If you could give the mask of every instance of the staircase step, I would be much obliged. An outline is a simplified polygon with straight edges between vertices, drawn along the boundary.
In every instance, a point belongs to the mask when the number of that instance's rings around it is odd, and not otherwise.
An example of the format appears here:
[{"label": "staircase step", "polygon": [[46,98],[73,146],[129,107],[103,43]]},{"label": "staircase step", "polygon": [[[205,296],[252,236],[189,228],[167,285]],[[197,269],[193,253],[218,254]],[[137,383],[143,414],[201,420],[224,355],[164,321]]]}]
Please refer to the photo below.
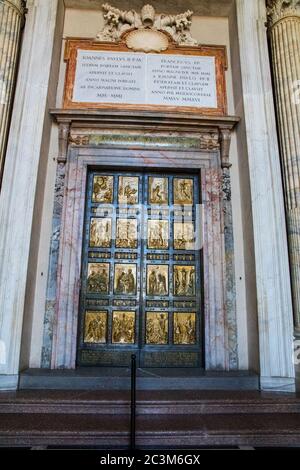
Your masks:
[{"label": "staircase step", "polygon": [[[300,413],[300,395],[251,392],[198,391],[141,391],[137,393],[137,415],[186,415],[235,414]],[[23,390],[16,393],[6,392],[0,393],[0,414],[14,414],[18,413],[31,414],[65,414],[100,415],[130,415],[130,393],[126,391],[57,391],[41,391]]]},{"label": "staircase step", "polygon": [[[147,390],[232,390],[259,390],[259,382],[258,375],[250,371],[232,371],[228,372],[218,371],[205,371],[201,369],[188,368],[184,369],[172,368],[154,368],[150,369],[137,369],[137,389],[142,391]],[[74,370],[64,370],[30,369],[23,371],[20,375],[19,388],[23,390],[113,390],[121,390],[125,391],[130,389],[131,380],[130,382],[131,371],[127,368],[78,368]]]},{"label": "staircase step", "polygon": [[[147,415],[137,416],[137,447],[142,448],[167,448],[182,447],[197,448],[205,446],[289,446],[300,447],[300,423],[299,416],[295,414],[255,414],[249,414],[191,415],[188,420],[182,415],[157,415],[151,416]],[[129,417],[125,415],[118,416],[114,415],[68,414],[63,415],[34,413],[21,415],[13,414],[0,414],[0,446],[69,446],[96,446],[100,448],[120,448],[129,446]]]}]

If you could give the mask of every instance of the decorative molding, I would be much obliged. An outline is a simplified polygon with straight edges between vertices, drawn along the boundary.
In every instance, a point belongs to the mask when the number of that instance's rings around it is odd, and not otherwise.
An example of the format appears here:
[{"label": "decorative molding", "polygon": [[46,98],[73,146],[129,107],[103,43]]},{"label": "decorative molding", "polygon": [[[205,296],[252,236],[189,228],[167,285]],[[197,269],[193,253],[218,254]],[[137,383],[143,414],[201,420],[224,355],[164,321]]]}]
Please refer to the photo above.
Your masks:
[{"label": "decorative molding", "polygon": [[67,160],[67,156],[68,146],[70,127],[70,123],[68,122],[63,122],[59,123],[59,151],[58,160],[57,158],[58,163],[62,163],[65,164]]},{"label": "decorative molding", "polygon": [[267,11],[269,27],[273,27],[277,22],[282,20],[286,18],[297,17],[300,19],[300,0],[267,0]]},{"label": "decorative molding", "polygon": [[[206,116],[182,113],[151,113],[119,111],[103,111],[100,113],[96,111],[55,109],[50,111],[51,115],[55,118],[59,126],[59,152],[58,163],[65,163],[67,159],[68,145],[77,146],[97,146],[102,144],[103,140],[97,138],[97,132],[95,135],[95,128],[105,129],[122,129],[122,134],[130,129],[138,130],[142,129],[152,131],[154,128],[156,132],[172,131],[177,132],[180,126],[181,132],[187,131],[190,135],[197,134],[199,140],[200,140],[198,148],[204,151],[220,151],[222,168],[228,168],[231,166],[229,162],[229,156],[231,137],[231,132],[239,121],[238,117],[230,116],[222,117]],[[132,145],[132,136],[130,142]]]},{"label": "decorative molding", "polygon": [[[85,132],[81,132],[74,128],[74,133],[70,133],[69,142],[70,145],[79,147],[86,146],[92,146],[96,147],[105,144],[113,145],[115,142],[118,146],[119,140],[114,141],[114,134],[110,135],[103,135],[100,130],[99,133],[93,133]],[[217,131],[206,132],[208,131],[200,131],[198,144],[197,148],[203,151],[214,152],[220,150],[220,137]],[[143,140],[140,135],[136,134],[135,136],[123,134],[122,137],[122,142],[128,142],[128,144],[133,145],[136,139],[137,145],[142,141],[150,143],[152,139],[148,137]],[[154,138],[158,143],[159,138]],[[171,143],[171,138],[169,138],[169,143]],[[180,138],[175,139],[179,142]]]},{"label": "decorative molding", "polygon": [[70,145],[79,146],[84,146],[91,145],[91,135],[81,134],[77,134],[75,135],[70,135],[69,140]]},{"label": "decorative molding", "polygon": [[107,109],[103,110],[73,109],[51,109],[50,113],[56,120],[58,124],[69,124],[76,123],[76,127],[84,128],[95,127],[96,124],[102,128],[107,128],[114,129],[122,127],[124,129],[140,129],[171,130],[178,131],[179,126],[181,131],[196,132],[202,129],[211,130],[217,129],[215,128],[232,130],[239,122],[240,118],[236,116],[218,116],[181,112],[168,112],[128,111],[129,110],[118,111]]},{"label": "decorative molding", "polygon": [[210,132],[206,132],[202,131],[200,137],[200,148],[201,150],[212,151],[218,151],[220,150],[219,137],[217,131],[216,133]]},{"label": "decorative molding", "polygon": [[[176,111],[206,115],[224,116],[228,113],[227,106],[226,77],[225,72],[228,67],[226,46],[222,45],[181,46],[173,43],[171,38],[166,35],[164,40],[164,35],[161,31],[143,28],[139,30],[136,29],[126,33],[119,42],[101,42],[89,39],[83,39],[70,38],[66,40],[64,59],[67,64],[63,103],[63,107],[67,109],[85,109],[90,110],[103,109],[135,111],[176,112]],[[79,97],[76,82],[77,73],[81,74],[84,55],[88,61],[92,60],[93,52],[100,53],[124,53],[135,54],[126,44],[129,40],[129,46],[142,51],[149,51],[154,50],[156,57],[160,56],[159,64],[163,57],[182,56],[192,62],[199,57],[207,63],[207,58],[213,58],[215,62],[215,76],[211,75],[214,68],[210,67],[210,86],[216,87],[216,100],[202,103],[183,101],[179,107],[177,102],[164,99],[160,102],[146,98],[144,82],[141,88],[142,100],[140,96],[137,102],[126,102],[126,94],[120,101],[108,102],[102,102],[97,95],[98,87],[93,89],[92,96],[79,92]],[[140,59],[146,72],[153,69],[144,53]],[[142,41],[141,37],[148,33],[152,35],[152,44],[148,41]],[[134,45],[130,44],[131,33],[137,35]],[[158,54],[159,49],[165,49],[168,40],[168,49]],[[83,82],[88,78],[83,71]],[[96,83],[100,84],[99,80],[101,76],[100,74]],[[139,77],[133,72],[135,76],[134,81]]]},{"label": "decorative molding", "polygon": [[[181,14],[173,15],[157,14],[153,6],[148,4],[144,5],[140,13],[133,10],[120,10],[107,3],[102,5],[104,12],[105,25],[102,31],[98,32],[95,40],[107,42],[118,42],[126,32],[134,30],[149,30],[166,33],[166,36],[170,36],[174,42],[179,45],[197,46],[198,42],[191,36],[190,28],[192,23],[191,19],[194,12],[189,10]],[[148,50],[142,49],[146,52]]]},{"label": "decorative molding", "polygon": [[138,52],[161,52],[167,50],[169,45],[169,41],[167,36],[163,32],[149,29],[140,29],[129,32],[126,36],[125,41],[128,48]]},{"label": "decorative molding", "polygon": [[221,156],[221,164],[222,168],[229,168],[233,165],[229,162],[230,151],[231,137],[231,132],[230,128],[220,128],[220,136]]}]

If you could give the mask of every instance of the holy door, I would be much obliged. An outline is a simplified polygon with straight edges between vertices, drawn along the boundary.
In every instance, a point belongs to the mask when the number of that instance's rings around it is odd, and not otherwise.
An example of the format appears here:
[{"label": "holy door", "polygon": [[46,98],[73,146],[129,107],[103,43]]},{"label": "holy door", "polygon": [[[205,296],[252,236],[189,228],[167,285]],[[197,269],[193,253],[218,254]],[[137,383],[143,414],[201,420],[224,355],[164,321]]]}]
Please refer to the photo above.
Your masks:
[{"label": "holy door", "polygon": [[137,355],[139,367],[201,367],[202,324],[201,293],[201,257],[199,203],[199,174],[119,172],[97,171],[88,172],[81,284],[78,354],[77,365],[128,366],[133,353]]}]

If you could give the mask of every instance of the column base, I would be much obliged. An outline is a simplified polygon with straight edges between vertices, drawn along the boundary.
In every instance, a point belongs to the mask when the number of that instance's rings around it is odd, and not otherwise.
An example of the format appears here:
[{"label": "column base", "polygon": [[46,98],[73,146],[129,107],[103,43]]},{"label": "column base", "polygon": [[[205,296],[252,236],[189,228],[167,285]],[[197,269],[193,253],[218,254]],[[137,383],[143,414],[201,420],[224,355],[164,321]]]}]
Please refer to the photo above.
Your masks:
[{"label": "column base", "polygon": [[261,377],[260,380],[260,389],[261,391],[280,392],[295,393],[296,391],[296,385],[295,378],[289,377]]},{"label": "column base", "polygon": [[15,375],[0,375],[0,391],[11,391],[16,390],[18,389],[19,375],[17,374]]}]

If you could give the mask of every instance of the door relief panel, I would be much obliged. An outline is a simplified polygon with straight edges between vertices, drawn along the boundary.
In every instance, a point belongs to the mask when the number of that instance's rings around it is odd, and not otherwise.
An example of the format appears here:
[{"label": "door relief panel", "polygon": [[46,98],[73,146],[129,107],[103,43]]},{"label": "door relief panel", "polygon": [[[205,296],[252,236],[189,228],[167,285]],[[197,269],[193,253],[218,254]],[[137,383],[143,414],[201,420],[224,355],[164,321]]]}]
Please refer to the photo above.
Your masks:
[{"label": "door relief panel", "polygon": [[200,250],[195,229],[200,230],[197,212],[199,201],[199,175],[126,173],[91,171],[88,175],[83,254],[78,351],[78,365],[128,366],[133,353],[137,354],[139,367],[199,367],[201,363],[201,279]]}]

